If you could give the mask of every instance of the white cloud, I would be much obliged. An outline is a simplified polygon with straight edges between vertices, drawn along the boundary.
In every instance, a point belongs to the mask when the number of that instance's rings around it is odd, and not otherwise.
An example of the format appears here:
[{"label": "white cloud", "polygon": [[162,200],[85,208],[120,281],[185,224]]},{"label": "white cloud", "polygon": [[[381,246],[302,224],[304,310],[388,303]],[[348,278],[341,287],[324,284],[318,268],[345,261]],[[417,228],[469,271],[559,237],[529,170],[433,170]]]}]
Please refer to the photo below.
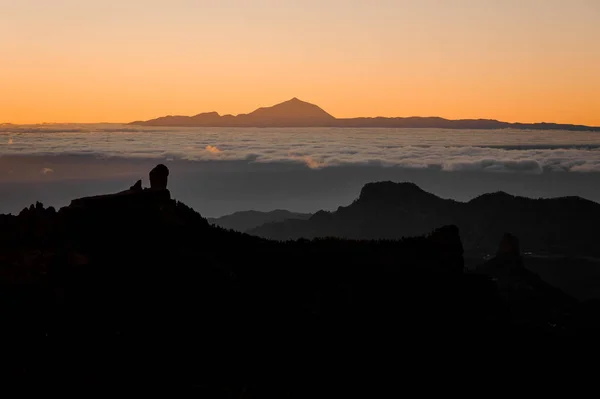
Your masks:
[{"label": "white cloud", "polygon": [[[591,132],[530,131],[504,130],[487,131],[483,130],[470,131],[431,129],[282,129],[234,128],[162,129],[113,125],[83,126],[75,125],[37,126],[1,128],[0,136],[12,145],[4,147],[2,155],[42,155],[75,154],[106,158],[111,157],[141,158],[201,161],[205,160],[238,161],[263,163],[286,162],[302,163],[313,169],[345,165],[380,165],[386,167],[417,168],[432,168],[445,171],[475,171],[517,173],[584,172],[600,172],[600,134]],[[19,134],[19,139],[13,142],[12,136]]]}]

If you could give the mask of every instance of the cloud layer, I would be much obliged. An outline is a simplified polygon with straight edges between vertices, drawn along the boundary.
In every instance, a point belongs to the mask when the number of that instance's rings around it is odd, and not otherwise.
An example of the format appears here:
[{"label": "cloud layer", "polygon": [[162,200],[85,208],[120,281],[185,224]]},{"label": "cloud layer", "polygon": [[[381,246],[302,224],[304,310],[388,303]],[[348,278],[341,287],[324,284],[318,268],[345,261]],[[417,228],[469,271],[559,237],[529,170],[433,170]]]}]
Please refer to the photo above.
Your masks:
[{"label": "cloud layer", "polygon": [[591,132],[523,131],[516,130],[470,131],[431,129],[328,129],[176,128],[151,128],[114,125],[34,125],[0,127],[0,155],[39,155],[82,154],[100,157],[146,158],[170,160],[239,160],[262,163],[285,162],[302,163],[313,169],[356,164],[374,164],[389,167],[432,169],[447,171],[479,171],[538,174],[548,172],[600,172],[600,134]]}]

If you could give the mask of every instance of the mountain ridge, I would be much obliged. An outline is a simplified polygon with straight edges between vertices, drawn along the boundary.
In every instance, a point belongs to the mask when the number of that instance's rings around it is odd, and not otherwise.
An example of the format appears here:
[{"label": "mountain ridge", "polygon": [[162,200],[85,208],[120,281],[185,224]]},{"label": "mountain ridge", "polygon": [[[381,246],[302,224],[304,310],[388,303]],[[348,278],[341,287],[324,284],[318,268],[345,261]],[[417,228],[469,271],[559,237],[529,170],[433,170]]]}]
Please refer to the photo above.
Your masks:
[{"label": "mountain ridge", "polygon": [[249,113],[236,115],[227,114],[222,116],[216,111],[200,113],[193,116],[169,115],[145,121],[133,121],[130,125],[174,127],[327,127],[350,128],[434,128],[457,129],[510,129],[557,130],[580,131],[600,131],[600,127],[572,124],[564,124],[544,122],[533,123],[505,122],[493,119],[460,119],[454,120],[437,117],[371,117],[337,118],[328,113],[320,107],[314,104],[300,100],[295,97],[287,101],[268,107],[261,107]]},{"label": "mountain ridge", "polygon": [[207,218],[208,222],[214,225],[227,229],[231,229],[240,232],[244,232],[250,229],[255,228],[267,223],[274,222],[278,222],[290,219],[297,219],[304,220],[309,218],[313,215],[309,213],[290,212],[292,211],[277,209],[269,212],[264,212],[252,210],[244,211],[238,211],[230,214],[215,218]]},{"label": "mountain ridge", "polygon": [[484,194],[465,202],[442,198],[430,193],[411,183],[386,182],[366,183],[357,199],[347,206],[341,206],[334,212],[319,211],[306,221],[287,221],[266,224],[247,232],[265,238],[281,240],[332,236],[353,239],[394,239],[422,234],[438,225],[457,225],[461,232],[461,238],[466,251],[474,253],[492,253],[503,232],[510,231],[522,238],[524,247],[529,251],[566,255],[573,254],[595,256],[600,255],[593,240],[596,228],[600,223],[600,204],[580,197],[565,197],[538,199],[515,196],[502,192]]}]

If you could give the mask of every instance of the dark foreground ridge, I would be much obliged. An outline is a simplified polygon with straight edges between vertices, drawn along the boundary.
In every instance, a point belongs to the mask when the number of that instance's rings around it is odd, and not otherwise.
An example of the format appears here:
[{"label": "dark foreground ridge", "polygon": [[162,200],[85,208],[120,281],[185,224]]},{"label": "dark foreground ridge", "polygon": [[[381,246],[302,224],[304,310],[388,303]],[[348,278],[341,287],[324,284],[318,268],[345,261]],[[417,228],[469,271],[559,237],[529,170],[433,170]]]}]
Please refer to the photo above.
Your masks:
[{"label": "dark foreground ridge", "polygon": [[230,115],[220,115],[216,112],[201,113],[194,116],[166,116],[146,121],[135,121],[130,124],[146,126],[195,127],[329,127],[352,128],[434,128],[457,129],[525,129],[548,130],[587,131],[600,131],[600,127],[568,124],[544,123],[511,123],[488,119],[474,119],[450,120],[438,117],[378,117],[336,118],[331,115],[316,105],[295,98],[270,107],[262,107],[248,114]]},{"label": "dark foreground ridge", "polygon": [[[482,343],[496,342],[485,354],[496,358],[502,351],[498,342],[526,342],[552,337],[598,334],[587,321],[596,320],[597,305],[580,306],[578,302],[522,271],[514,257],[499,255],[496,265],[482,268],[479,273],[465,273],[462,243],[456,226],[439,227],[424,235],[404,239],[367,241],[323,239],[276,242],[211,226],[200,214],[169,196],[166,167],[158,166],[151,174],[151,188],[142,189],[140,181],[123,193],[75,200],[60,211],[38,204],[25,209],[17,216],[0,215],[0,310],[3,342],[9,343],[2,357],[4,379],[24,389],[30,387],[87,389],[81,392],[130,389],[152,391],[161,388],[191,391],[211,397],[314,397],[327,391],[330,398],[356,391],[362,381],[371,395],[374,389],[396,389],[400,379],[413,380],[425,366],[427,379],[433,375],[432,360],[443,376],[464,371],[442,366],[443,361],[481,352]],[[503,293],[497,274],[509,275],[503,283],[514,291],[510,298]],[[525,301],[527,313],[513,311]],[[374,372],[378,384],[369,383]],[[516,282],[512,280],[513,270],[517,270]]]}]

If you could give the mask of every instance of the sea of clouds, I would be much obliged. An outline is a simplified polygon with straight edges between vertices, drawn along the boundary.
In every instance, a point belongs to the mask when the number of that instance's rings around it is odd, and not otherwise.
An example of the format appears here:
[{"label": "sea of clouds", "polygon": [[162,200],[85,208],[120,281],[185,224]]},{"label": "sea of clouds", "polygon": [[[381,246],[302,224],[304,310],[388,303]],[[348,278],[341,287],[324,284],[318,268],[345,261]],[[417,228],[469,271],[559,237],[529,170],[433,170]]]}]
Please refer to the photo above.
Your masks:
[{"label": "sea of clouds", "polygon": [[600,133],[584,132],[516,130],[385,129],[309,128],[154,128],[125,125],[104,124],[100,125],[0,125],[0,155],[90,155],[102,158],[141,158],[171,160],[210,161],[246,161],[250,163],[301,163],[312,169],[320,169],[332,166],[361,165],[456,171],[515,172],[533,174],[549,172],[600,172]]}]

